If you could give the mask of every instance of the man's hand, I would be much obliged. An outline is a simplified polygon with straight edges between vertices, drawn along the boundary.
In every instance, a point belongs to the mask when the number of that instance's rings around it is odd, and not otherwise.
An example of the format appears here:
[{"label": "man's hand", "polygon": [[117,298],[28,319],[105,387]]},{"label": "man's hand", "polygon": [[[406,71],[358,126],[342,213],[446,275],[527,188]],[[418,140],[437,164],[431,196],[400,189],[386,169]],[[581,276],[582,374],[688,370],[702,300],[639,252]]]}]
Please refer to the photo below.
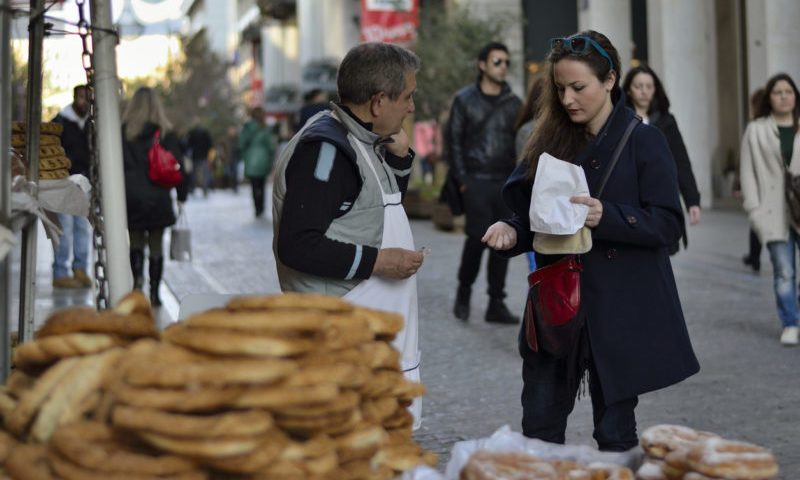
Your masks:
[{"label": "man's hand", "polygon": [[396,156],[402,158],[407,156],[409,152],[409,139],[404,129],[401,129],[399,132],[389,137],[395,141],[386,144],[386,150]]},{"label": "man's hand", "polygon": [[689,212],[690,224],[694,226],[700,222],[701,214],[701,210],[699,206],[693,206],[689,208]]},{"label": "man's hand", "polygon": [[598,226],[602,217],[603,209],[602,202],[596,198],[590,197],[571,197],[570,200],[571,203],[587,205],[590,209],[585,222],[585,226],[592,228]]},{"label": "man's hand", "polygon": [[424,253],[420,251],[413,251],[400,248],[388,248],[384,249],[379,249],[377,258],[372,273],[379,276],[395,279],[405,279],[415,274],[422,264],[424,259]]},{"label": "man's hand", "polygon": [[505,222],[499,221],[490,226],[487,230],[481,241],[485,243],[490,247],[497,250],[507,250],[514,247],[517,242],[517,234],[515,229]]}]

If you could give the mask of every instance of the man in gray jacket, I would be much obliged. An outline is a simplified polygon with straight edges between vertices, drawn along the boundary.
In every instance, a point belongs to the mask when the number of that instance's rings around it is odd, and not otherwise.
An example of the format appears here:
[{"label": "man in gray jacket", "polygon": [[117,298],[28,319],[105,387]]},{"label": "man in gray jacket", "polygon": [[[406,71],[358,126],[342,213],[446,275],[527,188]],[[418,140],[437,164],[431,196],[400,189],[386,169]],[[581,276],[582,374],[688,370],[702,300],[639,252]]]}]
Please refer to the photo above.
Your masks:
[{"label": "man in gray jacket", "polygon": [[[481,239],[487,228],[497,220],[509,217],[510,213],[501,196],[501,189],[515,167],[515,136],[513,125],[522,103],[504,80],[510,65],[508,50],[502,43],[492,42],[483,47],[478,56],[479,75],[475,83],[460,90],[454,98],[450,114],[447,133],[450,166],[459,182],[464,204],[466,238],[458,275],[459,284],[453,314],[462,321],[467,321],[470,313],[471,288],[478,275],[485,245]],[[517,324],[519,320],[510,313],[503,301],[505,297],[505,280],[509,261],[490,249],[487,272],[489,303],[484,320],[493,323]]]}]

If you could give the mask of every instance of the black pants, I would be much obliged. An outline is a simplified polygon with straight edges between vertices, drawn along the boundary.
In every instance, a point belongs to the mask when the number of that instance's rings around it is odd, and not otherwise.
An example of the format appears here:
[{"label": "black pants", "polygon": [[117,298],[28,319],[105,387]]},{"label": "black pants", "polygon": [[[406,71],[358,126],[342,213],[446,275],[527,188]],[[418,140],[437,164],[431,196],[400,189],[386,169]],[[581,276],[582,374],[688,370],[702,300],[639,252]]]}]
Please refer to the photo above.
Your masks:
[{"label": "black pants", "polygon": [[[477,278],[481,264],[483,251],[489,247],[478,238],[467,236],[463,247],[461,263],[458,274],[459,285],[466,287],[471,286]],[[487,267],[488,296],[493,299],[501,299],[505,298],[505,282],[508,265],[508,259],[501,256],[491,249],[489,249],[489,257]]]},{"label": "black pants", "polygon": [[[525,436],[555,443],[564,444],[568,416],[573,410],[580,383],[580,379],[584,368],[588,369],[589,377],[589,389],[592,403],[594,428],[593,437],[597,441],[599,449],[605,451],[624,451],[638,445],[634,410],[638,402],[637,396],[606,405],[595,367],[591,359],[582,366],[574,359],[592,358],[584,330],[580,348],[588,349],[584,354],[572,355],[563,359],[557,359],[546,353],[537,353],[527,348],[523,334],[520,335],[520,351],[523,356],[523,366],[522,370],[523,388],[521,398],[523,410],[522,429]],[[578,369],[569,373],[569,369]]]},{"label": "black pants", "polygon": [[[458,276],[460,286],[465,288],[470,287],[476,279],[480,269],[483,251],[488,247],[480,240],[490,225],[502,219],[511,217],[512,213],[503,201],[501,193],[505,180],[486,180],[470,178],[465,183],[466,189],[463,194],[465,221],[465,232],[467,236],[464,245]],[[487,270],[488,292],[491,299],[505,299],[505,279],[508,266],[508,259],[497,254],[494,250],[490,249]]]},{"label": "black pants", "polygon": [[250,179],[255,212],[255,216],[260,216],[263,214],[265,207],[265,191],[266,177],[259,177],[255,178],[251,177]]}]

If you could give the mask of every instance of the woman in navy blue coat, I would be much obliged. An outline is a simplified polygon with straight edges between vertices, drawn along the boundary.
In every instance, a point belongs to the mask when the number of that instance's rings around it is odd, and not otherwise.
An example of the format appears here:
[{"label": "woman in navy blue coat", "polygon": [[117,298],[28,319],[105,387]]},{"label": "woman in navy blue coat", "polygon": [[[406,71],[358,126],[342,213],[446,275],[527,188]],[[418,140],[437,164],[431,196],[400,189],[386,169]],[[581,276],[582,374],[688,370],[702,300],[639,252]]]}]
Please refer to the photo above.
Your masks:
[{"label": "woman in navy blue coat", "polygon": [[[654,127],[641,124],[634,129],[600,198],[574,196],[570,201],[590,207],[585,224],[591,230],[593,249],[582,255],[581,300],[586,316],[579,339],[566,359],[531,350],[521,329],[519,347],[523,360],[522,425],[524,435],[564,444],[567,418],[574,405],[581,377],[587,371],[594,414],[594,437],[601,450],[626,450],[638,444],[634,411],[640,394],[677,383],[700,370],[686,328],[667,249],[682,236],[684,222],[678,195],[675,163],[663,135]],[[534,233],[530,231],[529,211],[532,186],[540,153],[545,152],[583,167],[591,193],[595,192],[614,150],[634,116],[619,86],[619,59],[616,49],[604,35],[590,30],[564,39],[552,39],[539,119],[522,161],[504,186],[504,198],[515,213],[512,218],[492,225],[482,239],[491,247],[511,256],[531,250]],[[562,256],[536,254],[536,263],[541,267],[554,263]]]}]

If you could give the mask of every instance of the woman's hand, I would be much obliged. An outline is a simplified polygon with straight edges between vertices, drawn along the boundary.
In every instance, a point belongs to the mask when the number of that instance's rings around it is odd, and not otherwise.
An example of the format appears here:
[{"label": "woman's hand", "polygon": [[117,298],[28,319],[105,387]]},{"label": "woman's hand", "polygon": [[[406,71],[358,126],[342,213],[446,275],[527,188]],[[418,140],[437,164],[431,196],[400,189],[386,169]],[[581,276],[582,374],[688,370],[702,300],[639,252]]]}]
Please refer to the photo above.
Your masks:
[{"label": "woman's hand", "polygon": [[691,225],[695,225],[699,223],[700,222],[701,214],[701,210],[699,206],[693,206],[689,208],[689,215],[690,223]]},{"label": "woman's hand", "polygon": [[587,205],[590,209],[585,222],[585,226],[592,228],[598,226],[602,217],[603,209],[602,202],[596,198],[590,197],[570,197],[570,203]]},{"label": "woman's hand", "polygon": [[490,226],[487,230],[481,241],[485,243],[490,247],[497,250],[507,250],[514,247],[517,242],[517,234],[515,229],[505,222],[499,221]]}]

